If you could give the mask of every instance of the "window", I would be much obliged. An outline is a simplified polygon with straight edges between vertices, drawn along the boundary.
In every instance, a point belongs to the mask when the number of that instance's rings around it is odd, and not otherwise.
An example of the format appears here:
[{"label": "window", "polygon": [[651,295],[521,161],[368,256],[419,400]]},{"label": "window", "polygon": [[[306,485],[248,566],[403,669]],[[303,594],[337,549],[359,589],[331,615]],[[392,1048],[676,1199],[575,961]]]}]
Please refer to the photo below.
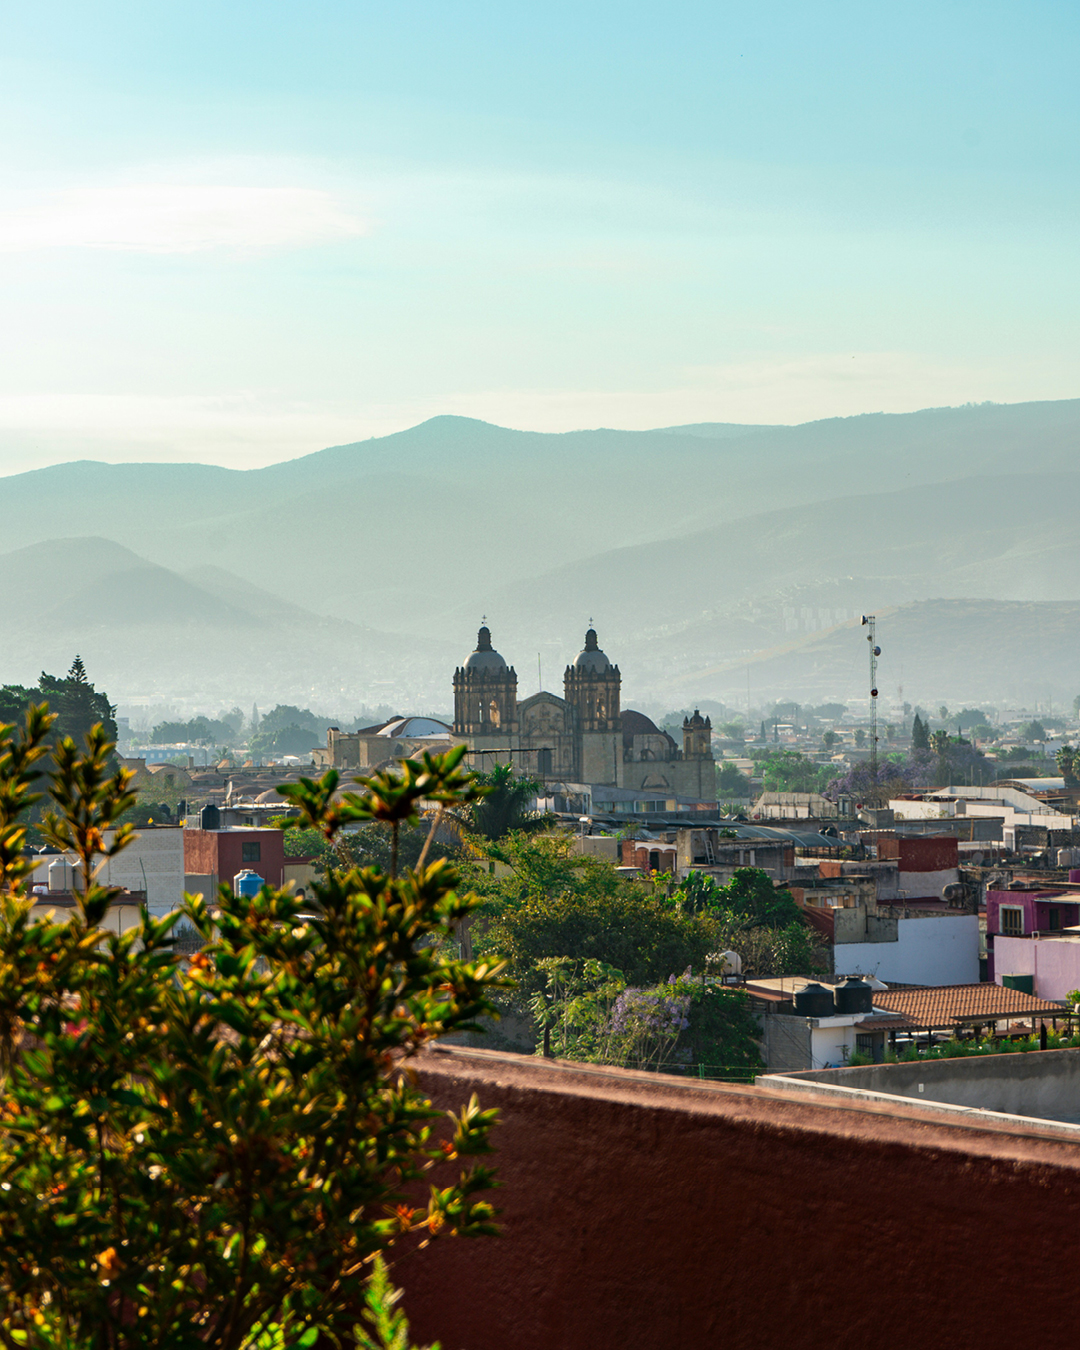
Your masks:
[{"label": "window", "polygon": [[1021,907],[1007,906],[1002,906],[1000,910],[1000,930],[1003,935],[1012,936],[1023,936],[1023,911]]},{"label": "window", "polygon": [[261,858],[261,844],[257,841],[251,842],[243,842],[241,846],[242,850],[241,860],[245,863],[259,862]]}]

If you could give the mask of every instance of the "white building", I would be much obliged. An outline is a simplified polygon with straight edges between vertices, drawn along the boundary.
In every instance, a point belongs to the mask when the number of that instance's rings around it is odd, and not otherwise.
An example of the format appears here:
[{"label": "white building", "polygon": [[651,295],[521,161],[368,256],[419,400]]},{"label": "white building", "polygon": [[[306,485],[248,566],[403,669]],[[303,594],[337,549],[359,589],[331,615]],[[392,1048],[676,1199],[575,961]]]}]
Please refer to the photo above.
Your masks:
[{"label": "white building", "polygon": [[[184,888],[184,856],[183,827],[150,825],[140,828],[131,844],[103,866],[99,879],[105,885],[122,887],[132,891],[146,891],[148,911],[156,917],[161,917],[178,907],[182,900]],[[59,855],[40,855],[36,863],[31,883],[37,885],[48,884],[48,866],[58,861],[66,861]],[[112,831],[106,833],[106,845],[112,843]],[[75,860],[69,855],[65,860],[72,864]]]}]

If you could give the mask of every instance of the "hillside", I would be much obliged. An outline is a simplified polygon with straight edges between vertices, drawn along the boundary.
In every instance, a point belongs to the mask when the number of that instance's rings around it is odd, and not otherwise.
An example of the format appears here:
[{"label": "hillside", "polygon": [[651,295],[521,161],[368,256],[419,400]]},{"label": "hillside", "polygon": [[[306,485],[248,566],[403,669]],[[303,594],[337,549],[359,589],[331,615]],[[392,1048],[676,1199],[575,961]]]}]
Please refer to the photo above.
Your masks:
[{"label": "hillside", "polygon": [[[5,510],[19,520],[23,543],[82,533],[112,538],[158,564],[183,573],[193,559],[215,565],[275,591],[306,608],[391,630],[407,631],[415,612],[437,625],[447,598],[471,611],[487,608],[494,573],[500,583],[530,580],[565,565],[619,548],[658,544],[757,515],[949,482],[988,480],[1018,470],[1035,477],[1072,470],[1080,440],[1080,401],[932,410],[913,414],[836,419],[791,427],[696,426],[649,432],[600,430],[555,434],[514,431],[459,417],[439,417],[395,435],[334,447],[264,469],[239,472],[198,465],[62,465],[0,480]],[[364,568],[361,559],[408,534],[410,566]],[[428,577],[452,577],[443,603],[433,605]],[[309,554],[318,554],[318,582],[313,587]],[[956,515],[967,530],[969,513],[960,498]],[[834,507],[822,519],[835,529]],[[741,567],[758,565],[753,553]]]},{"label": "hillside", "polygon": [[[2,557],[13,608],[2,657],[4,678],[24,678],[48,661],[59,667],[78,648],[139,689],[227,690],[221,697],[243,701],[245,687],[310,701],[315,687],[368,703],[406,691],[419,703],[445,703],[451,670],[470,648],[480,613],[489,614],[499,647],[517,664],[526,694],[540,682],[556,688],[591,616],[625,674],[629,697],[686,700],[686,681],[710,671],[703,698],[731,685],[727,670],[757,664],[783,684],[790,660],[817,672],[819,636],[867,610],[903,609],[910,617],[914,665],[945,661],[933,642],[916,636],[936,623],[919,604],[944,601],[1080,602],[1080,525],[1073,507],[1079,489],[1080,400],[837,419],[791,427],[704,424],[645,432],[598,430],[555,435],[511,430],[456,417],[439,417],[398,434],[335,447],[267,468],[242,472],[201,465],[68,464],[0,480],[6,515],[19,522],[20,549]],[[998,698],[1030,665],[1019,639],[1006,638],[993,664]],[[1073,697],[1068,655],[1047,677],[1055,698]],[[1016,631],[1038,631],[1034,617]]]},{"label": "hillside", "polygon": [[453,653],[442,643],[407,639],[316,615],[217,568],[198,568],[185,577],[153,564],[111,541],[91,538],[53,541],[2,555],[6,608],[3,646],[0,650],[0,682],[34,683],[40,670],[65,671],[76,653],[81,654],[96,685],[126,702],[165,697],[193,707],[240,700],[347,708],[367,693],[395,695],[425,707],[434,693],[428,672],[452,665]]}]

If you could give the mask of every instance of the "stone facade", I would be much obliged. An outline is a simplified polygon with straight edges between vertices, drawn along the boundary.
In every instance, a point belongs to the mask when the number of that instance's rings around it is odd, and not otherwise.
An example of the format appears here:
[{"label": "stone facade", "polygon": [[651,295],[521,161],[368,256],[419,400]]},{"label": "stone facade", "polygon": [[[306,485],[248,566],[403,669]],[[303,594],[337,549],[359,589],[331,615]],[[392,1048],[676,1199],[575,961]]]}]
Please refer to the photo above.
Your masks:
[{"label": "stone facade", "polygon": [[516,769],[546,781],[559,780],[629,789],[656,788],[680,797],[709,801],[716,800],[715,763],[711,748],[711,722],[697,711],[684,721],[682,748],[643,714],[621,706],[621,672],[599,647],[596,631],[589,627],[583,650],[565,670],[563,698],[545,690],[518,702],[516,672],[493,647],[487,625],[480,629],[476,649],[455,672],[453,681],[455,706],[454,737],[468,745],[478,768],[498,762],[511,762]]}]

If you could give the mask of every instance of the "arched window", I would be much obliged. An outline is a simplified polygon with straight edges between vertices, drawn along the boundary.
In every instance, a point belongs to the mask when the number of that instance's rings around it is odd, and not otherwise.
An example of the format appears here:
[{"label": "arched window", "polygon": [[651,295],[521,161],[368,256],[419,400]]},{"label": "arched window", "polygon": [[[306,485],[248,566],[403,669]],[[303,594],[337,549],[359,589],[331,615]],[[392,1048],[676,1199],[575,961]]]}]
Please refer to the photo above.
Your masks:
[{"label": "arched window", "polygon": [[490,721],[493,726],[497,728],[500,726],[500,713],[497,701],[492,699],[489,706]]}]

